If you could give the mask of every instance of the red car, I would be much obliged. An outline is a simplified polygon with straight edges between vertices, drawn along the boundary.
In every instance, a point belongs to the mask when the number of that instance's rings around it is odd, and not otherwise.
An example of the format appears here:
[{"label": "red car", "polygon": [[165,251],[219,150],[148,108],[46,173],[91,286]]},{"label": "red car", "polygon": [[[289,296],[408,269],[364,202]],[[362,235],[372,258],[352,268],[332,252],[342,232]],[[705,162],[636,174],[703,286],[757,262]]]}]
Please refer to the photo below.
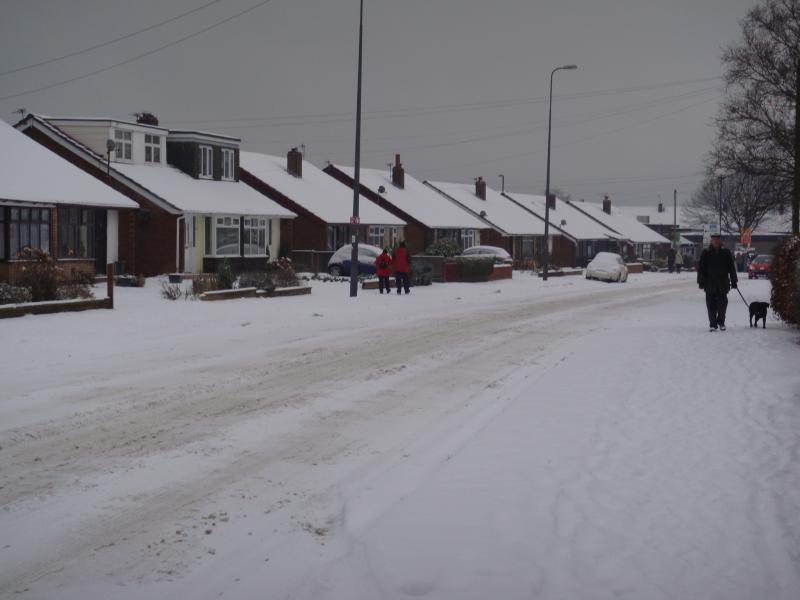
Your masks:
[{"label": "red car", "polygon": [[769,278],[770,267],[773,259],[773,255],[757,255],[751,262],[748,268],[748,279]]}]

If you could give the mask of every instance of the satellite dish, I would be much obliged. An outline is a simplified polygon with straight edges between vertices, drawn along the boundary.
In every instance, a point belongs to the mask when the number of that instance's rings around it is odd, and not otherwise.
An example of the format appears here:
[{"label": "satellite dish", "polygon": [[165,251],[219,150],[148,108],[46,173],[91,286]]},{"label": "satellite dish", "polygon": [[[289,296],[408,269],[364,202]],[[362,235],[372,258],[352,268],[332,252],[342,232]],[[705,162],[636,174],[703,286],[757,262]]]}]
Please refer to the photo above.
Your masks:
[{"label": "satellite dish", "polygon": [[484,218],[488,215],[487,214],[485,210],[483,210],[479,212],[480,216],[480,217]]},{"label": "satellite dish", "polygon": [[106,148],[109,153],[114,150],[116,145],[114,141],[115,140],[107,139],[106,142]]},{"label": "satellite dish", "polygon": [[566,226],[567,222],[566,219],[562,219],[561,222],[561,226]]},{"label": "satellite dish", "polygon": [[380,185],[378,189],[378,192],[381,194],[385,194],[386,192],[386,188],[382,185]]}]

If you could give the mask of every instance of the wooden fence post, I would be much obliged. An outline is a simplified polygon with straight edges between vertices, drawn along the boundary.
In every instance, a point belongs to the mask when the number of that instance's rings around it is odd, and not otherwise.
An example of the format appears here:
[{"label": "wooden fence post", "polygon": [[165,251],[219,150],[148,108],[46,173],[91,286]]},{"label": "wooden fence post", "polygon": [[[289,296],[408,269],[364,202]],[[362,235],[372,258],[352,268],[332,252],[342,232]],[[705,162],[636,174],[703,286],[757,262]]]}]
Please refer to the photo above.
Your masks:
[{"label": "wooden fence post", "polygon": [[107,263],[107,296],[109,300],[109,308],[112,309],[114,308],[114,267],[113,263]]}]

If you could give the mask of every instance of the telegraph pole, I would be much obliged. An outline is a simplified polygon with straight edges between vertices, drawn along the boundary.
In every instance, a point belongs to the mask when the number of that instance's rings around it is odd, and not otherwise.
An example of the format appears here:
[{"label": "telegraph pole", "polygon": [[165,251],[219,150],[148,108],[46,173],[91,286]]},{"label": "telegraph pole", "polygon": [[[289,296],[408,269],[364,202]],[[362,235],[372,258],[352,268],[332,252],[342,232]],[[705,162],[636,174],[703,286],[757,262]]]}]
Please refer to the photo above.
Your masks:
[{"label": "telegraph pole", "polygon": [[353,196],[353,211],[351,219],[352,246],[350,272],[350,297],[356,297],[358,292],[358,273],[359,269],[358,256],[358,233],[360,221],[359,214],[360,179],[361,137],[362,103],[362,75],[363,53],[363,0],[360,0],[359,36],[358,49],[357,101],[356,116],[355,150]]}]

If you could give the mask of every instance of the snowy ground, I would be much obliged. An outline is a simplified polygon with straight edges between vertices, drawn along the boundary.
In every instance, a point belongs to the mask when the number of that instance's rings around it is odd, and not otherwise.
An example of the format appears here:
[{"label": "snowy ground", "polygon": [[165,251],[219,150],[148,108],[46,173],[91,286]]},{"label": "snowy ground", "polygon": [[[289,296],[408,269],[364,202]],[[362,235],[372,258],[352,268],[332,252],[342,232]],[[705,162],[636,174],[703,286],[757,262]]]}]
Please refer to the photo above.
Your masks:
[{"label": "snowy ground", "polygon": [[[364,599],[391,598],[798,599],[800,590],[800,333],[770,319],[766,330],[749,330],[746,309],[736,295],[730,295],[729,332],[707,333],[703,300],[690,275],[644,274],[618,286],[565,277],[548,282],[517,274],[512,282],[434,285],[401,298],[363,291],[356,302],[347,297],[347,283],[316,283],[311,297],[205,303],[161,300],[157,279],[142,289],[119,288],[117,310],[0,320],[0,598],[231,598]],[[744,281],[741,287],[748,299],[768,299],[768,282]]]}]

